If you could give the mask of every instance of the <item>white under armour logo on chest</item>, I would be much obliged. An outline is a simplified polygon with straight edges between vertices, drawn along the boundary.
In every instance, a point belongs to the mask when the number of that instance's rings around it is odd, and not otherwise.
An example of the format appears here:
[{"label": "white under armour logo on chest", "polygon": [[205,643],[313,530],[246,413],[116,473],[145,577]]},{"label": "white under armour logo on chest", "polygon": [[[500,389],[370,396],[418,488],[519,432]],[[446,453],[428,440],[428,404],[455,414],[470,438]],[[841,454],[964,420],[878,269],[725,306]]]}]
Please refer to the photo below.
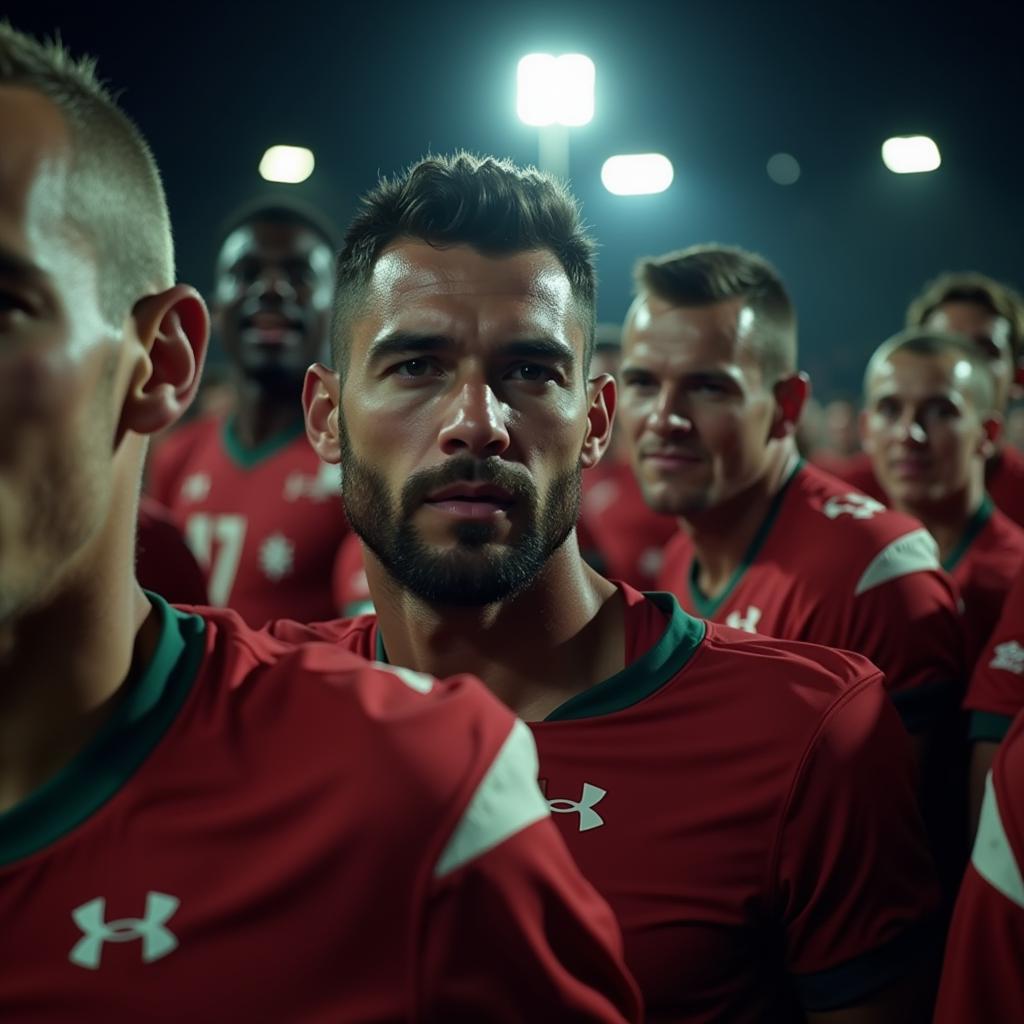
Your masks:
[{"label": "white under armour logo on chest", "polygon": [[583,783],[580,799],[575,801],[567,798],[549,797],[547,791],[547,780],[542,779],[539,784],[545,796],[550,812],[558,814],[570,814],[574,813],[579,815],[579,831],[582,832],[601,827],[605,824],[604,818],[594,809],[608,793],[605,789],[587,782]]},{"label": "white under armour logo on chest", "polygon": [[100,896],[74,909],[70,914],[83,935],[69,953],[70,962],[92,971],[101,967],[103,947],[107,943],[120,943],[142,940],[141,958],[143,963],[149,963],[167,956],[178,947],[178,939],[166,926],[181,903],[176,897],[164,893],[149,891],[146,897],[144,918],[122,918],[109,922],[105,921],[106,899]]}]

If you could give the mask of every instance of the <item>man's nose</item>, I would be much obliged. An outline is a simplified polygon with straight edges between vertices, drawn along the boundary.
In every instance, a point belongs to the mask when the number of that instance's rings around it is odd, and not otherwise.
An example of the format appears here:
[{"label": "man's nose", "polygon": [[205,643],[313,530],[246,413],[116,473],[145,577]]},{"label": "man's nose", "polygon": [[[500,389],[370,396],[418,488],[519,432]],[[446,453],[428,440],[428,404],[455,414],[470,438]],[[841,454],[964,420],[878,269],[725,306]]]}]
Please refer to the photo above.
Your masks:
[{"label": "man's nose", "polygon": [[647,422],[648,428],[660,436],[667,437],[680,433],[690,433],[693,429],[693,420],[688,414],[686,409],[682,408],[677,396],[668,388],[663,388],[659,393],[648,415]]},{"label": "man's nose", "polygon": [[487,383],[482,381],[467,382],[460,387],[452,400],[444,423],[439,434],[439,443],[445,453],[451,455],[466,452],[480,458],[502,454],[509,447],[510,439],[507,427],[507,410]]}]

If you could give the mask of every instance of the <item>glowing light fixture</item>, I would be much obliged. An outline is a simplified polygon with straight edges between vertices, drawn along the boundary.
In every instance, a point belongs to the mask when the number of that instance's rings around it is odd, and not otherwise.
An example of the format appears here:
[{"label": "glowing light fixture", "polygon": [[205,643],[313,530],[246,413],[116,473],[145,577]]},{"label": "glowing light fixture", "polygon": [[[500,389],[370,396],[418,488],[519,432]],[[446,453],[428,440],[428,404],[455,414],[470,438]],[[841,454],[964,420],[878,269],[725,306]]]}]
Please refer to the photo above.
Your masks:
[{"label": "glowing light fixture", "polygon": [[941,164],[941,155],[935,142],[927,136],[898,136],[887,139],[882,146],[882,159],[888,169],[894,173],[900,174],[929,172],[937,169]]},{"label": "glowing light fixture", "polygon": [[794,185],[802,173],[799,163],[795,157],[787,153],[781,152],[773,155],[767,162],[766,171],[771,180],[777,184],[784,186]]},{"label": "glowing light fixture", "polygon": [[594,114],[594,96],[595,68],[591,59],[581,54],[556,55],[535,53],[523,57],[519,62],[517,72],[517,110],[519,118],[526,124],[540,127],[556,124],[573,127],[590,123]]},{"label": "glowing light fixture", "polygon": [[673,164],[664,155],[655,153],[645,154],[617,155],[606,160],[601,169],[601,180],[607,190],[616,195],[640,195],[660,193],[668,189],[674,178]]},{"label": "glowing light fixture", "polygon": [[259,164],[259,172],[266,181],[294,184],[303,182],[312,174],[315,164],[314,155],[310,150],[303,147],[276,145],[267,149]]}]

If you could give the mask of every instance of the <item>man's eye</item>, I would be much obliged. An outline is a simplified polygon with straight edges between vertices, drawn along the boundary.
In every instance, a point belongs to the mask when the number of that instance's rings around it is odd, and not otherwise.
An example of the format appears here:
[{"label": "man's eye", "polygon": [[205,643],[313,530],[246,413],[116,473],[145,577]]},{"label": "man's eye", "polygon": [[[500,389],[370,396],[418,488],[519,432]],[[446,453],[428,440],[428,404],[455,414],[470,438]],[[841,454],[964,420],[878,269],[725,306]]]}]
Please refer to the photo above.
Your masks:
[{"label": "man's eye", "polygon": [[554,372],[549,368],[545,366],[537,364],[522,364],[514,368],[512,374],[514,378],[527,382],[540,382],[554,380],[556,376]]},{"label": "man's eye", "polygon": [[31,313],[31,308],[30,304],[13,293],[0,291],[0,315],[3,315],[16,312],[27,313]]},{"label": "man's eye", "polygon": [[436,369],[429,360],[420,358],[406,361],[396,365],[393,369],[393,373],[398,377],[411,378],[418,378],[427,376]]},{"label": "man's eye", "polygon": [[626,376],[623,381],[623,386],[633,389],[647,389],[657,386],[653,377],[633,374]]}]

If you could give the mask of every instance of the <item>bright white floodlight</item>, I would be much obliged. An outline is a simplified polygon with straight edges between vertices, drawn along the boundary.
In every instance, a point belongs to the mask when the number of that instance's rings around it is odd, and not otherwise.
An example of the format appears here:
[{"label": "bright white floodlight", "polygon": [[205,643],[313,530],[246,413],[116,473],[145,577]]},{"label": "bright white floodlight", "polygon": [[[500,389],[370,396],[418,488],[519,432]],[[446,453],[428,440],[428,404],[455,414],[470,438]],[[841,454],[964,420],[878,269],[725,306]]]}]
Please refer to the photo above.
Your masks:
[{"label": "bright white floodlight", "polygon": [[267,149],[259,165],[259,173],[266,181],[294,184],[303,182],[311,175],[315,164],[314,155],[308,148],[283,145],[276,145]]},{"label": "bright white floodlight", "polygon": [[617,155],[606,160],[601,169],[601,180],[607,190],[616,195],[640,195],[660,193],[668,189],[673,180],[674,174],[672,163],[664,155],[653,153],[645,154]]},{"label": "bright white floodlight", "polygon": [[935,171],[941,164],[940,152],[935,142],[930,137],[917,135],[915,136],[900,136],[887,139],[882,146],[882,158],[887,168],[894,173],[903,174]]},{"label": "bright white floodlight", "polygon": [[556,57],[550,54],[528,54],[519,61],[517,73],[517,110],[519,118],[526,124],[540,127],[555,124],[567,126],[580,126],[591,122],[594,112],[595,67],[591,59],[581,54],[566,54]]}]

